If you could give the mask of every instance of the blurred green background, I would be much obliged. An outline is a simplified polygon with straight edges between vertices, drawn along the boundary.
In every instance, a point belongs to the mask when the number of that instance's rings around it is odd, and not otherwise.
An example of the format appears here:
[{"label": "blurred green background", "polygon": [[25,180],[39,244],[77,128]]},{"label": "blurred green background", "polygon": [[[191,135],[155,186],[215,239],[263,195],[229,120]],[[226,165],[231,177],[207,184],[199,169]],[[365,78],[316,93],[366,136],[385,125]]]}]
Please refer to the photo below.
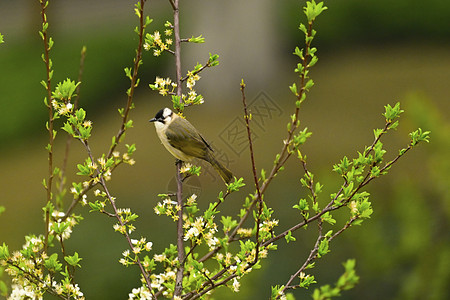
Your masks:
[{"label": "blurred green background", "polygon": [[[355,1],[357,0],[327,1],[329,9],[317,20],[317,42],[319,61],[310,74],[316,83],[301,111],[302,124],[314,133],[303,149],[309,159],[309,168],[325,186],[322,202],[328,201],[328,194],[334,192],[340,181],[330,168],[345,155],[352,157],[373,139],[372,129],[383,126],[383,105],[400,101],[405,110],[399,128],[384,141],[390,157],[396,156],[398,149],[408,143],[407,134],[418,127],[432,131],[431,143],[419,147],[398,162],[389,175],[370,185],[374,210],[373,216],[360,227],[351,228],[332,244],[331,253],[318,261],[313,273],[321,284],[334,283],[343,271],[342,262],[349,258],[357,258],[357,273],[362,277],[356,288],[344,294],[343,299],[450,299],[450,247],[449,225],[450,207],[450,121],[450,2],[439,0]],[[186,110],[187,117],[222,154],[235,174],[243,177],[251,185],[249,153],[227,134],[242,115],[239,81],[244,78],[247,84],[247,99],[256,106],[268,103],[273,110],[265,112],[254,126],[256,161],[259,168],[269,169],[281,143],[295,101],[287,86],[295,81],[293,48],[304,43],[298,27],[303,1],[204,1],[182,1],[182,37],[204,35],[206,44],[183,46],[183,74],[198,62],[206,62],[209,52],[220,54],[220,66],[204,71],[196,88],[205,98],[205,105]],[[0,204],[7,209],[0,217],[0,242],[6,242],[12,250],[22,247],[24,234],[43,233],[42,210],[46,195],[41,183],[47,175],[46,135],[45,126],[47,111],[43,104],[44,91],[39,82],[44,78],[44,66],[40,58],[43,47],[38,34],[40,18],[38,1],[4,1],[0,1],[0,31],[5,37],[5,44],[0,45],[0,127],[1,191]],[[81,91],[80,105],[86,108],[95,126],[91,143],[95,156],[105,152],[120,123],[117,109],[125,104],[128,84],[122,69],[131,65],[137,38],[133,32],[136,22],[133,12],[133,1],[51,1],[48,13],[51,33],[55,41],[52,57],[55,71],[53,85],[66,78],[77,79],[81,46],[88,47]],[[155,253],[162,251],[167,244],[175,241],[175,226],[166,218],[153,214],[157,194],[170,190],[174,174],[173,159],[162,147],[148,119],[170,102],[147,88],[156,76],[173,77],[173,60],[167,55],[157,59],[145,52],[141,75],[141,84],[136,93],[136,108],[131,115],[135,125],[128,133],[125,142],[137,144],[135,167],[123,166],[116,171],[111,188],[121,207],[130,207],[140,215],[136,237],[143,235],[154,242]],[[68,251],[77,251],[83,259],[83,268],[75,275],[87,299],[126,299],[129,291],[138,284],[138,268],[124,268],[117,262],[126,246],[124,239],[112,230],[113,221],[97,214],[89,214],[87,208],[78,207],[76,211],[86,218],[75,230],[67,246]],[[268,299],[271,285],[284,284],[305,260],[314,242],[314,225],[309,230],[297,232],[295,244],[280,243],[261,269],[242,279],[241,293],[235,294],[224,287],[214,294],[215,299]],[[298,161],[292,160],[275,180],[266,195],[267,204],[275,209],[275,217],[281,220],[279,232],[296,223],[299,217],[291,207],[308,192],[300,187],[299,177],[303,175]],[[205,174],[192,184],[201,191],[199,201],[204,208],[224,186],[217,177]],[[146,11],[154,21],[147,31],[161,30],[165,21],[172,18],[168,1],[148,1]],[[243,192],[228,198],[222,213],[236,215],[244,195],[253,189],[247,187]],[[87,156],[80,145],[72,143],[68,174],[76,174],[76,165]],[[61,132],[57,138],[55,163],[62,163],[65,138]],[[313,290],[293,292],[297,299],[308,299]],[[68,182],[81,180],[75,175],[69,175]]]}]

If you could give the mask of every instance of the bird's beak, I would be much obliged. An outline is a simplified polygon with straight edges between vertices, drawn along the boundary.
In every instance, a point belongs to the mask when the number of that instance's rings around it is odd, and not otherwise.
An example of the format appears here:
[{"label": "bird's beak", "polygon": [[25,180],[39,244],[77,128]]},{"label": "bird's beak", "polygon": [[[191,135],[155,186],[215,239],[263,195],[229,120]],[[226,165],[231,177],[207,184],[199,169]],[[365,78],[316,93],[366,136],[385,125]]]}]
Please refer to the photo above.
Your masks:
[{"label": "bird's beak", "polygon": [[153,118],[148,121],[150,122],[154,122],[158,120],[155,118]]}]

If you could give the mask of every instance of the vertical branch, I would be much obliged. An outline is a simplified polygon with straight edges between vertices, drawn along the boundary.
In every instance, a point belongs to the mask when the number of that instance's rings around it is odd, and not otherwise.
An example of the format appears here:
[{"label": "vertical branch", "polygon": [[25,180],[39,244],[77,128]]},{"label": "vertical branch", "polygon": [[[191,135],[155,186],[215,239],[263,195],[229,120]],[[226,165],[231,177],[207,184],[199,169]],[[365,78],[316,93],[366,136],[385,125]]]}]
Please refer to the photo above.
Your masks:
[{"label": "vertical branch", "polygon": [[131,78],[130,77],[131,83],[130,87],[127,93],[127,102],[126,106],[122,115],[122,123],[120,128],[118,132],[114,138],[114,142],[111,146],[107,156],[109,158],[111,157],[121,138],[124,134],[127,128],[127,124],[128,118],[129,113],[132,108],[134,92],[135,88],[139,85],[138,72],[139,68],[142,63],[142,51],[144,40],[144,36],[146,24],[144,21],[144,5],[146,0],[140,0],[138,8],[139,24],[139,30],[138,34],[139,38],[138,46],[136,52],[136,57],[134,58],[133,71]]},{"label": "vertical branch", "polygon": [[[42,81],[47,93],[46,100],[46,104],[48,108],[49,118],[47,123],[47,127],[49,134],[49,142],[47,146],[48,154],[48,179],[45,186],[47,194],[47,206],[52,202],[52,196],[53,170],[53,145],[55,137],[53,128],[54,118],[53,107],[51,103],[52,99],[51,79],[53,74],[51,61],[49,56],[49,52],[52,46],[49,44],[54,42],[48,36],[47,31],[49,24],[47,20],[46,9],[48,5],[48,1],[40,0],[42,23],[42,30],[40,34],[44,44],[44,52],[42,56],[46,69],[46,81]],[[47,252],[50,218],[48,206],[45,212],[46,231],[45,235],[44,252]]]},{"label": "vertical branch", "polygon": [[[64,189],[65,179],[65,172],[67,167],[67,163],[69,155],[72,138],[69,134],[67,137],[63,162],[61,169],[60,176],[59,188],[58,193],[61,195]],[[77,77],[77,82],[81,82],[84,69],[84,64],[86,53],[86,48],[87,47],[83,46],[81,52],[81,53],[78,78]],[[78,107],[78,105],[80,94],[80,85],[77,85],[75,93],[76,97],[73,104],[73,110],[76,111]],[[61,209],[62,207],[62,203],[60,203]]]},{"label": "vertical branch", "polygon": [[[182,180],[180,171],[182,163],[179,159],[176,163],[177,193],[177,204],[179,209],[178,213],[177,228],[177,249],[179,266],[177,270],[176,277],[174,296],[181,296],[183,288],[183,282],[185,254],[183,242],[183,211],[182,188]],[[179,0],[169,0],[173,9],[174,27],[175,49],[175,61],[176,71],[177,95],[179,98],[179,103],[182,104],[182,86],[181,63],[181,42],[180,33],[179,10]]]},{"label": "vertical branch", "polygon": [[180,97],[179,101],[182,102],[181,96],[182,94],[182,84],[181,61],[181,45],[179,15],[179,0],[170,0],[171,4],[173,8],[174,20],[174,27],[175,49],[175,54],[176,74],[177,92],[177,96]]},{"label": "vertical branch", "polygon": [[243,105],[244,107],[244,117],[248,136],[250,155],[255,186],[257,193],[259,206],[256,225],[256,244],[257,242],[254,264],[258,261],[260,241],[259,240],[259,233],[260,229],[261,217],[263,205],[263,201],[259,184],[258,176],[256,172],[256,167],[255,163],[253,147],[251,135],[250,124],[249,124],[251,117],[248,112],[245,94],[245,84],[242,79],[240,89],[241,89]]},{"label": "vertical branch", "polygon": [[182,187],[182,182],[180,170],[183,161],[177,160],[176,164],[177,180],[177,203],[178,209],[177,232],[177,247],[179,267],[178,267],[176,275],[176,280],[174,292],[174,296],[180,296],[182,293],[183,285],[182,285],[184,270],[185,254],[183,242],[183,210]]}]

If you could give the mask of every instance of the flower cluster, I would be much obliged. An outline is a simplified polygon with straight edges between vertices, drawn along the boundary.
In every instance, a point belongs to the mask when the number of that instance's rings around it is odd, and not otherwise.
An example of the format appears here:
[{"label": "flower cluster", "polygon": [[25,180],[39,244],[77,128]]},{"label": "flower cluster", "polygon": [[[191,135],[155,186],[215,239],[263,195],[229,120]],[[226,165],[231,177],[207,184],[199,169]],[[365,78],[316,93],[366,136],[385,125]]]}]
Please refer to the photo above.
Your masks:
[{"label": "flower cluster", "polygon": [[217,246],[219,241],[215,234],[218,230],[217,229],[217,225],[211,220],[205,222],[203,217],[197,217],[194,222],[189,218],[185,218],[183,226],[185,230],[184,239],[185,241],[189,240],[193,241],[193,243],[197,244],[201,244],[203,239],[212,251],[216,245]]},{"label": "flower cluster", "polygon": [[164,34],[165,36],[164,41],[159,31],[155,31],[153,34],[147,33],[145,37],[144,49],[148,51],[153,48],[153,55],[156,56],[160,56],[162,52],[167,51],[171,52],[170,48],[173,43],[173,41],[170,37],[172,36],[173,32],[173,26],[168,20],[165,24],[166,30],[165,28]]},{"label": "flower cluster", "polygon": [[129,292],[129,300],[137,299],[142,300],[152,300],[153,298],[151,294],[146,286],[143,286],[139,288],[134,288],[130,294]]},{"label": "flower cluster", "polygon": [[54,98],[51,102],[52,105],[56,112],[60,115],[64,115],[66,116],[72,113],[73,108],[73,104],[69,102],[65,103],[66,102],[59,102],[55,99]]},{"label": "flower cluster", "polygon": [[58,240],[67,240],[70,236],[72,232],[73,227],[78,224],[80,217],[74,216],[76,215],[69,216],[65,219],[65,213],[55,210],[51,211],[51,217],[49,221],[49,226],[50,230],[48,234],[55,235]]},{"label": "flower cluster", "polygon": [[[66,298],[83,300],[84,296],[77,284],[73,284],[67,272],[62,272],[62,264],[58,260],[58,255],[55,253],[49,256],[44,250],[45,238],[43,235],[37,236],[32,235],[26,237],[25,243],[20,251],[15,251],[10,255],[7,245],[0,246],[0,264],[6,267],[4,271],[12,277],[12,290],[9,299],[43,299],[44,293],[49,292],[62,296]],[[56,281],[52,274],[61,273],[64,277],[60,282]],[[72,260],[75,256],[65,256],[67,264],[72,264]],[[80,260],[76,254],[77,261]]]},{"label": "flower cluster", "polygon": [[114,230],[124,234],[127,232],[130,234],[137,228],[131,223],[134,221],[138,218],[138,215],[131,212],[132,211],[128,208],[121,208],[117,209],[117,214],[120,219],[120,223],[117,223],[113,225]]},{"label": "flower cluster", "polygon": [[128,250],[128,249],[122,252],[122,256],[123,256],[119,261],[121,264],[126,266],[131,265],[136,263],[137,259],[137,255],[145,251],[148,252],[152,250],[153,244],[152,242],[148,242],[147,243],[146,238],[142,237],[140,240],[132,239],[131,240],[133,247],[132,251]]},{"label": "flower cluster", "polygon": [[187,95],[182,95],[182,101],[188,105],[196,105],[204,103],[204,99],[202,95],[198,95],[194,89],[194,87],[197,81],[201,78],[199,74],[198,74],[203,67],[201,64],[197,64],[197,65],[193,71],[188,71],[186,79],[186,86],[187,86],[189,90]]},{"label": "flower cluster", "polygon": [[177,86],[178,85],[169,78],[164,79],[160,77],[156,77],[154,85],[153,83],[149,85],[152,90],[157,90],[161,95],[165,96],[169,94],[174,96],[175,92],[174,91]]},{"label": "flower cluster", "polygon": [[178,212],[181,208],[177,203],[176,201],[173,201],[168,198],[160,202],[158,202],[154,209],[155,213],[158,215],[166,215],[171,217],[174,221],[178,220]]}]

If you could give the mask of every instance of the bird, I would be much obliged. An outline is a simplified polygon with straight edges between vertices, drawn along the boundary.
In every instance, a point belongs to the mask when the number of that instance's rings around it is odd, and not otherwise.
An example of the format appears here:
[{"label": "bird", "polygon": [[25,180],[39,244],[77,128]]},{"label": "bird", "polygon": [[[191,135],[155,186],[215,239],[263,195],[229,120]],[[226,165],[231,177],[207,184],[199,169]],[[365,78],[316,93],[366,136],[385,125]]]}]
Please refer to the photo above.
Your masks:
[{"label": "bird", "polygon": [[165,148],[178,160],[185,162],[190,162],[195,158],[201,159],[211,164],[213,168],[217,171],[226,184],[230,183],[233,177],[232,172],[224,166],[215,158],[213,149],[194,126],[184,118],[175,113],[170,109],[166,107],[158,111],[154,118],[150,119],[149,122],[153,122],[158,136]]}]

